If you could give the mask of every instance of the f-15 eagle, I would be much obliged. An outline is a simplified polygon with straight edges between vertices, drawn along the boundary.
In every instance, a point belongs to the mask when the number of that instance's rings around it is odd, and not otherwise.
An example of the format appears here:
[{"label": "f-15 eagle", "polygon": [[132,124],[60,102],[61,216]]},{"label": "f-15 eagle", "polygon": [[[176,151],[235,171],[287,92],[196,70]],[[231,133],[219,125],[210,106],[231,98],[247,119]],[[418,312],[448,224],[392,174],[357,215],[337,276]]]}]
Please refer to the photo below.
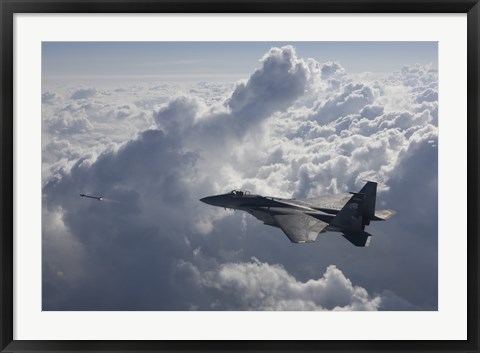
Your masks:
[{"label": "f-15 eagle", "polygon": [[371,221],[385,221],[397,212],[390,210],[375,210],[377,183],[368,181],[360,191],[324,197],[301,199],[288,199],[255,195],[243,190],[234,190],[229,193],[202,198],[200,201],[210,205],[245,211],[264,222],[264,224],[280,228],[293,243],[301,243],[314,242],[320,233],[329,232],[340,232],[342,236],[356,246],[363,247],[368,246],[372,234],[365,232],[365,226],[369,225]]}]

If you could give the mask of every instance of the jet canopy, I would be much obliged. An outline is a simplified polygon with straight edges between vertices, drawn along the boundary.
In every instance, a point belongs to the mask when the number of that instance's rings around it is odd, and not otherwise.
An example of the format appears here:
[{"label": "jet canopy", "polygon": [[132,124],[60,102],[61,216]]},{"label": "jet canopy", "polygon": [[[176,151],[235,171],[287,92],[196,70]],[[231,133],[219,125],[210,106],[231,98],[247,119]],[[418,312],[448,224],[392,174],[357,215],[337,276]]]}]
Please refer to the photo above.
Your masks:
[{"label": "jet canopy", "polygon": [[250,195],[250,192],[248,190],[244,190],[237,189],[230,191],[230,194],[241,197],[248,195]]}]

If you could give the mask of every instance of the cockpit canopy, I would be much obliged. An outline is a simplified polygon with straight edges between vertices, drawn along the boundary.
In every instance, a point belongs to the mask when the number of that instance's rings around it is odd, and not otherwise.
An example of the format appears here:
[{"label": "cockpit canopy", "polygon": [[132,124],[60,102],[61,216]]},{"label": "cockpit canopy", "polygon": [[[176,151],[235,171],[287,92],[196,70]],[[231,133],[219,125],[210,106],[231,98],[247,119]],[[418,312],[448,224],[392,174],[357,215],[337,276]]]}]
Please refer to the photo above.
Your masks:
[{"label": "cockpit canopy", "polygon": [[232,190],[230,193],[230,194],[241,197],[248,195],[250,195],[250,192],[247,190],[243,190],[235,189],[237,190]]}]

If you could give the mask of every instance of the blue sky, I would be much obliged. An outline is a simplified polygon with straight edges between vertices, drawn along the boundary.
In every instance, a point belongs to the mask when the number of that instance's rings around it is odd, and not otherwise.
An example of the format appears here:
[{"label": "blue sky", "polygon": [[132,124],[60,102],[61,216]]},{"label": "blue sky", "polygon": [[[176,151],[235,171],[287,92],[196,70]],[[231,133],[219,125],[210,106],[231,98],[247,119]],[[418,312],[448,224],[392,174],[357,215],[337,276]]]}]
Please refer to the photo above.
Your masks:
[{"label": "blue sky", "polygon": [[341,63],[349,73],[374,72],[390,72],[398,69],[407,64],[432,64],[436,68],[438,62],[436,42],[271,42],[44,42],[42,48],[42,74],[47,77],[99,77],[133,77],[152,76],[199,79],[217,78],[230,79],[243,78],[259,66],[259,59],[272,47],[293,44],[300,57],[313,58],[319,62],[336,61]]}]

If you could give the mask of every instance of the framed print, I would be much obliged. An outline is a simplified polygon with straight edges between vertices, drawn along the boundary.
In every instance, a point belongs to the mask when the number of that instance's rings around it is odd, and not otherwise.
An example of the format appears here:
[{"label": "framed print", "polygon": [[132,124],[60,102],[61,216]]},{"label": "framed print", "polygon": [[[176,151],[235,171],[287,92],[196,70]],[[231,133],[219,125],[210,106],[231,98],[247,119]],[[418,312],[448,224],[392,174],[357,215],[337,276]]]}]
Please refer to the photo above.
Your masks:
[{"label": "framed print", "polygon": [[385,1],[240,2],[164,1],[134,2],[2,1],[2,96],[2,181],[1,350],[7,352],[34,351],[267,351],[478,351],[478,58],[478,1],[423,2]]}]

